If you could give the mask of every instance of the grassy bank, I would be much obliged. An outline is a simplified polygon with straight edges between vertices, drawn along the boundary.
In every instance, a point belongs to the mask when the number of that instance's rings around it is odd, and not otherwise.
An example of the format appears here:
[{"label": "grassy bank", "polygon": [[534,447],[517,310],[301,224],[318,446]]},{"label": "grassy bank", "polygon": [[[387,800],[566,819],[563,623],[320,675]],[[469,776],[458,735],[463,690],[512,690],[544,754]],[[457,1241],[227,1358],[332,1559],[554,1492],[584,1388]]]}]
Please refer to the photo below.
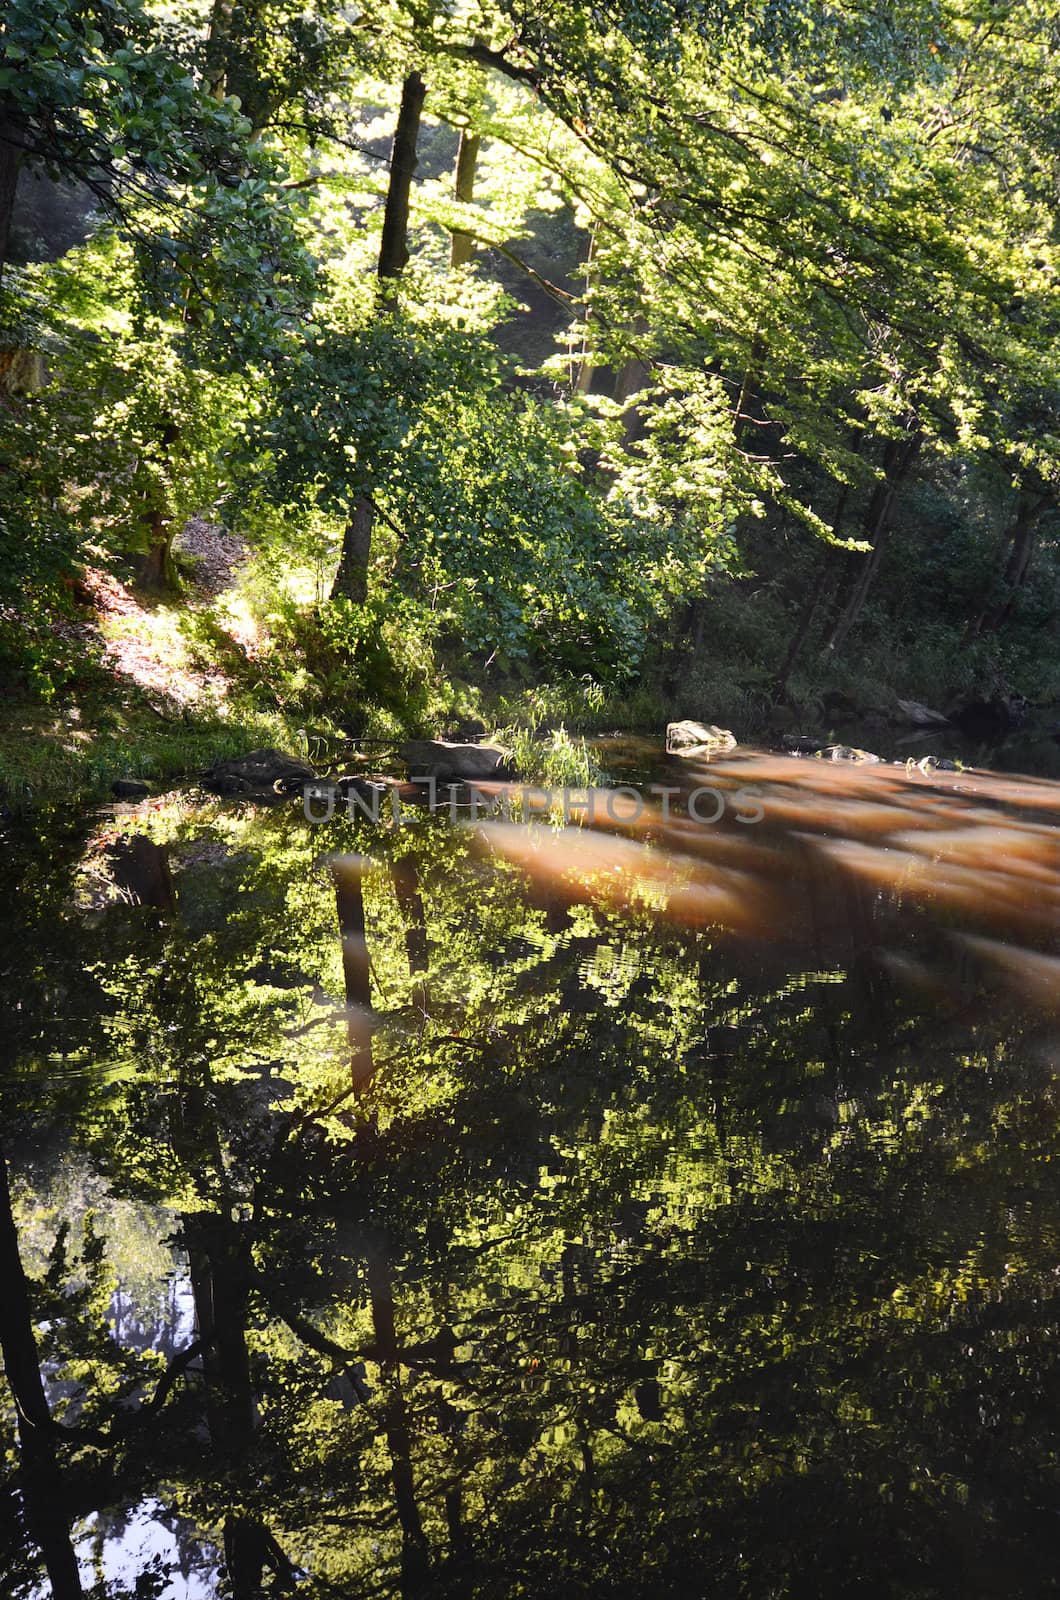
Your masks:
[{"label": "grassy bank", "polygon": [[300,735],[280,717],[244,709],[224,718],[191,712],[169,723],[145,707],[129,709],[108,701],[98,690],[60,710],[25,701],[8,702],[0,712],[0,795],[10,809],[63,798],[86,800],[106,795],[117,778],[135,778],[157,783],[193,777],[212,762],[267,744],[298,751]]}]

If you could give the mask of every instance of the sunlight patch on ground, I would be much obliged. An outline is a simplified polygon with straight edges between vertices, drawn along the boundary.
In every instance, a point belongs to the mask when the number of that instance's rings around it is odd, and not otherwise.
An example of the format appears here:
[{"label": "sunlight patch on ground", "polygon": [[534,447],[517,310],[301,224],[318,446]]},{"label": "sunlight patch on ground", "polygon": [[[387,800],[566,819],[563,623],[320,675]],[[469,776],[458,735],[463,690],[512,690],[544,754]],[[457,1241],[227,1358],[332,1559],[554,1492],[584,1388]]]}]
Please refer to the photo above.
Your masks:
[{"label": "sunlight patch on ground", "polygon": [[182,706],[223,705],[230,687],[226,678],[216,671],[205,671],[193,663],[176,609],[164,605],[144,606],[116,577],[98,569],[86,569],[84,583],[97,607],[106,665],[118,675],[131,681],[148,694],[154,694]]}]

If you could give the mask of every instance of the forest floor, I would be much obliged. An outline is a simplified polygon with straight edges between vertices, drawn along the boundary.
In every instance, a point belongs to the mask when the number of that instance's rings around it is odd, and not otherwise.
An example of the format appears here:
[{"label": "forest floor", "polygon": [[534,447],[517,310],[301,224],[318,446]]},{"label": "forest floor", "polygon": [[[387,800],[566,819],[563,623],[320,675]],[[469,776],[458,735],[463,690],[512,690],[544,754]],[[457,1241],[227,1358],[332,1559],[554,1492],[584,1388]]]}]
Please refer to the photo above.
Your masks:
[{"label": "forest floor", "polygon": [[[97,567],[84,568],[71,614],[52,624],[78,665],[66,684],[46,703],[30,693],[8,695],[0,705],[0,797],[13,806],[105,793],[117,778],[161,779],[192,774],[215,760],[266,744],[297,745],[297,731],[277,711],[258,708],[227,670],[221,658],[205,651],[187,622],[199,608],[225,590],[243,556],[190,525],[196,544],[195,580],[179,601],[142,596],[112,573]],[[253,655],[254,641],[249,623],[237,613],[225,618],[232,639],[245,659]]]}]

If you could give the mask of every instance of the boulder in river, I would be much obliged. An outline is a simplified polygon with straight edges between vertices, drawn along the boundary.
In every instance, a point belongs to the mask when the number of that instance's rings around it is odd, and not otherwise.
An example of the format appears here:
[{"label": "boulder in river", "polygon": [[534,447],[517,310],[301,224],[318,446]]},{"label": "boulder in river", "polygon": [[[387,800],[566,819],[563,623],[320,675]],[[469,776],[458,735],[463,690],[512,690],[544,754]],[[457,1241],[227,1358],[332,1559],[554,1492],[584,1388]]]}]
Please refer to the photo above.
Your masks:
[{"label": "boulder in river", "polygon": [[122,778],[114,781],[111,786],[111,792],[116,798],[127,800],[138,799],[146,797],[150,791],[149,783],[138,779]]},{"label": "boulder in river", "polygon": [[401,746],[399,753],[407,765],[412,780],[433,778],[442,781],[490,779],[502,776],[509,753],[497,745],[453,742],[442,740],[413,739]]},{"label": "boulder in river", "polygon": [[782,748],[790,754],[801,755],[816,755],[821,746],[820,739],[809,736],[786,734],[782,736]]},{"label": "boulder in river", "polygon": [[898,708],[908,722],[918,727],[949,726],[949,720],[945,715],[915,700],[905,700],[898,698],[896,702]]},{"label": "boulder in river", "polygon": [[705,725],[690,719],[668,724],[666,731],[666,753],[688,757],[726,752],[736,748],[738,740],[731,731],[715,725]]},{"label": "boulder in river", "polygon": [[203,785],[218,794],[236,794],[280,792],[299,792],[305,784],[316,780],[317,775],[304,761],[273,748],[251,751],[247,755],[217,762],[203,774]]},{"label": "boulder in river", "polygon": [[842,745],[831,745],[815,752],[818,758],[835,762],[847,762],[857,764],[877,764],[881,763],[881,758],[874,753],[854,747]]}]

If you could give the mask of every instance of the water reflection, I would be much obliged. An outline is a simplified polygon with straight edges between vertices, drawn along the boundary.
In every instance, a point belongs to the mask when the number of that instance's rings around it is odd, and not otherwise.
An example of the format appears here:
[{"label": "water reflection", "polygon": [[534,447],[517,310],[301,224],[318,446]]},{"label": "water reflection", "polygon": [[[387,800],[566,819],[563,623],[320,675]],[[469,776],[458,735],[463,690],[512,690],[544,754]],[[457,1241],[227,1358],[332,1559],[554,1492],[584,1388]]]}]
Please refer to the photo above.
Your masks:
[{"label": "water reflection", "polygon": [[[0,1559],[10,1595],[510,1594],[1042,1595],[1054,1592],[1057,1357],[1058,785],[1005,776],[837,768],[781,757],[679,768],[668,799],[588,797],[577,824],[410,816],[400,829],[178,797],[142,816],[21,827],[7,858],[0,1329],[9,1393]],[[755,790],[763,820],[699,823],[686,813],[689,790],[706,781],[726,795]]]}]

